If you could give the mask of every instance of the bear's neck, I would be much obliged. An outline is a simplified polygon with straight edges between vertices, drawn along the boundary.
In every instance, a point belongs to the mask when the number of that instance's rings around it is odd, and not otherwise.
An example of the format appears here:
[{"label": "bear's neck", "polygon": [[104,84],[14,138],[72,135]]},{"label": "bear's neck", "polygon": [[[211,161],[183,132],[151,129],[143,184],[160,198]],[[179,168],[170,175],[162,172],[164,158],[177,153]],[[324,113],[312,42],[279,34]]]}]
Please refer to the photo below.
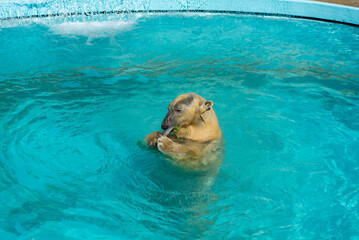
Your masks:
[{"label": "bear's neck", "polygon": [[202,119],[201,119],[185,128],[181,129],[177,132],[177,137],[188,139],[188,140],[204,142],[214,140],[219,138],[222,134],[219,125],[217,117],[213,109],[210,110],[201,115]]}]

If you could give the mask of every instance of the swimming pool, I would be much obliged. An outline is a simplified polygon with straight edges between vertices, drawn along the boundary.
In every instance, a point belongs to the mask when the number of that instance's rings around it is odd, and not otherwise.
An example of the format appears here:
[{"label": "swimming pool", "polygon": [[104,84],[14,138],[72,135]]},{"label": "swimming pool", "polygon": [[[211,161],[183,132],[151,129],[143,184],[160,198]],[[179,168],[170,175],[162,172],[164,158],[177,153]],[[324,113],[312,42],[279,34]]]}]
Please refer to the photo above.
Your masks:
[{"label": "swimming pool", "polygon": [[[297,19],[257,16],[197,13],[177,14],[157,14],[99,15],[86,17],[10,20],[0,31],[0,216],[0,239],[248,239],[317,239],[330,238],[347,239],[359,237],[358,201],[359,119],[359,27]],[[187,92],[195,92],[213,102],[226,142],[225,157],[217,176],[183,171],[168,164],[158,152],[143,148],[140,141],[148,133],[159,129],[168,104],[175,96]]]}]

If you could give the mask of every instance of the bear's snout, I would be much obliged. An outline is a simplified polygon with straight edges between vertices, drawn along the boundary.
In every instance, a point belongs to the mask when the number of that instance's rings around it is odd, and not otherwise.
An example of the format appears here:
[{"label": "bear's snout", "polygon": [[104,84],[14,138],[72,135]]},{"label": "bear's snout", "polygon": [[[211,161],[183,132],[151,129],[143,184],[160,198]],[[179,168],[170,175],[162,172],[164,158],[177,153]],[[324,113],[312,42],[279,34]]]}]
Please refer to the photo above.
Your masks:
[{"label": "bear's snout", "polygon": [[176,125],[173,122],[173,114],[170,114],[170,112],[168,112],[162,122],[161,127],[164,131],[165,130],[172,126],[172,125]]},{"label": "bear's snout", "polygon": [[167,125],[169,124],[167,124],[163,122],[161,125],[161,129],[165,130],[170,127]]}]

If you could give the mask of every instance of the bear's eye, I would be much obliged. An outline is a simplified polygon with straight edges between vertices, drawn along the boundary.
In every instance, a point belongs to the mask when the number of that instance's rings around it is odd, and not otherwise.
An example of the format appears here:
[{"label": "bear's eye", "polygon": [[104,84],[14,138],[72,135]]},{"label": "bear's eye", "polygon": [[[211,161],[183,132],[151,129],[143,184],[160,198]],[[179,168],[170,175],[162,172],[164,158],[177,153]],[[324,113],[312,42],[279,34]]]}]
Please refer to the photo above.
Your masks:
[{"label": "bear's eye", "polygon": [[180,109],[175,109],[175,111],[179,113],[183,111]]}]

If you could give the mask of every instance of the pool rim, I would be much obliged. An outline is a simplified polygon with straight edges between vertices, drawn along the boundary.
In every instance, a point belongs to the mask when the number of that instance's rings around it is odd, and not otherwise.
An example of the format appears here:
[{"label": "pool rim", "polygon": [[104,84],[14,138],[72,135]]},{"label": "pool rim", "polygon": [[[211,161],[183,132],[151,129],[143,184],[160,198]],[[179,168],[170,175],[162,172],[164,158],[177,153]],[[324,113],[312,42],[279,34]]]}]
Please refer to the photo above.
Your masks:
[{"label": "pool rim", "polygon": [[236,15],[263,16],[268,16],[286,18],[303,19],[308,20],[312,20],[321,22],[325,22],[337,24],[342,24],[359,28],[359,24],[340,21],[338,20],[326,19],[317,17],[313,17],[297,15],[277,13],[254,12],[250,11],[225,10],[205,10],[199,9],[195,10],[189,9],[185,9],[181,10],[124,10],[102,11],[80,12],[59,13],[45,14],[33,15],[19,16],[0,18],[0,21],[18,20],[25,19],[47,18],[56,17],[84,16],[108,15],[115,14],[119,14],[152,13],[201,13],[224,14]]}]

